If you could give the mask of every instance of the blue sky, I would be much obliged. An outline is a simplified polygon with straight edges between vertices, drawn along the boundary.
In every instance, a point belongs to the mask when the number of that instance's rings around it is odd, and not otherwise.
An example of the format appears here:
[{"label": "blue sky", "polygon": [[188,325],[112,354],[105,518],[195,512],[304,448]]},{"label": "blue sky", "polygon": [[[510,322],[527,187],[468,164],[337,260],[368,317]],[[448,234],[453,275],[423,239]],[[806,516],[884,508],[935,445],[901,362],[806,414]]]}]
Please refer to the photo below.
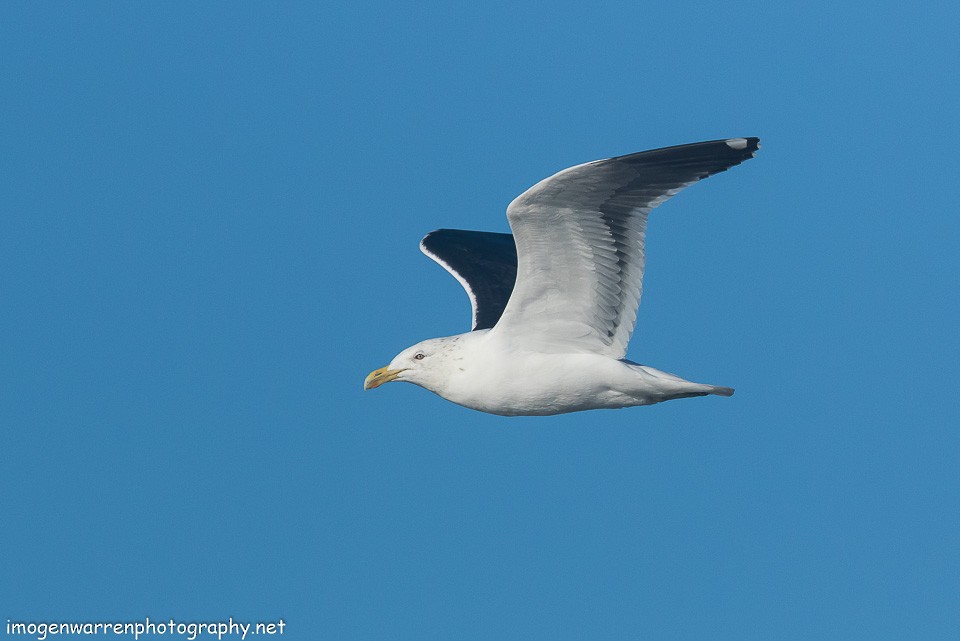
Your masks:
[{"label": "blue sky", "polygon": [[[960,455],[957,218],[958,9],[946,3],[876,3],[869,8],[833,3],[343,3],[23,3],[0,7],[0,454],[0,620],[283,620],[294,639],[945,639],[960,636]],[[652,407],[513,420],[471,412],[409,385],[362,393],[362,377],[417,340],[466,331],[470,307],[458,284],[417,250],[419,237],[437,227],[507,231],[504,208],[522,189],[574,163],[667,145],[750,134],[763,138],[758,158],[685,191],[651,216],[643,303],[629,358],[693,379],[738,388],[735,397],[681,400]]]}]

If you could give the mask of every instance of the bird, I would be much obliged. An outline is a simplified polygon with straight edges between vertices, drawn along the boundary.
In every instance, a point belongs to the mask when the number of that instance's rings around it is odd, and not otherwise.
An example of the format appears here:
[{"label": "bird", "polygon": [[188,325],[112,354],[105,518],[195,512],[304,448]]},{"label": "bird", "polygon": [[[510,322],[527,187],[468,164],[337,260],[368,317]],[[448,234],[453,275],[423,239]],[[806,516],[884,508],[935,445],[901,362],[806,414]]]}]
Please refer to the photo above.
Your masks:
[{"label": "bird", "polygon": [[694,183],[752,158],[760,146],[758,137],[742,137],[671,146],[575,165],[540,181],[513,200],[506,209],[512,234],[440,228],[424,236],[419,249],[453,275],[465,289],[471,302],[472,324],[470,332],[425,340],[401,351],[388,365],[372,371],[364,380],[365,391],[393,381],[415,384],[468,409],[504,416],[551,415],[598,409],[616,409],[704,395],[732,396],[733,388],[697,383],[624,358],[636,322],[644,274],[646,223],[651,210]]}]

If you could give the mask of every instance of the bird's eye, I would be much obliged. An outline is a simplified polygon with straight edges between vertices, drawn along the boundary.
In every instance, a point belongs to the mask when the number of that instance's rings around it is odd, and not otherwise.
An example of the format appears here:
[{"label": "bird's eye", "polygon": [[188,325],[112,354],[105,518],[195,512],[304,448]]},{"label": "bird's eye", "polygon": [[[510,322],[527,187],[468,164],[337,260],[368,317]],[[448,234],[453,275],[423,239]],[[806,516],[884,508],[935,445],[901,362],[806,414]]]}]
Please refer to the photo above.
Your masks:
[{"label": "bird's eye", "polygon": [[422,360],[425,356],[422,352],[419,352],[415,354],[414,359],[418,360]]}]

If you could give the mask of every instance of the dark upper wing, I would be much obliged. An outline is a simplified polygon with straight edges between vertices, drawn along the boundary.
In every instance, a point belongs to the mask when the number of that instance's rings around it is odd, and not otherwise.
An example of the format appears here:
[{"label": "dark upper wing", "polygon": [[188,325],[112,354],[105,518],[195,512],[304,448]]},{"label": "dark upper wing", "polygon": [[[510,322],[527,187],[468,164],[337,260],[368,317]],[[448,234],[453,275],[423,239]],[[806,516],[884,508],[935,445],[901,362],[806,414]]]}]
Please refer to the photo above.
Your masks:
[{"label": "dark upper wing", "polygon": [[517,255],[512,234],[459,230],[441,229],[427,234],[420,242],[421,251],[450,272],[461,284],[469,296],[472,308],[472,330],[492,328],[498,321],[511,294],[516,279]]}]

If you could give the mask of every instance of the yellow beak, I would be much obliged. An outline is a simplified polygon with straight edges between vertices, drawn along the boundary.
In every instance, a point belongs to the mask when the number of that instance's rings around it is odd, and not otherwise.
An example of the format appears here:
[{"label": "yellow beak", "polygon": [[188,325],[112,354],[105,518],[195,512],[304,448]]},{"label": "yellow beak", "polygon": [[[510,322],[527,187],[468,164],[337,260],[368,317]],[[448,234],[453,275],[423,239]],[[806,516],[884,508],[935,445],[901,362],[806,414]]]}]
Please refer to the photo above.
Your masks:
[{"label": "yellow beak", "polygon": [[366,378],[364,382],[364,390],[368,390],[376,388],[383,384],[395,380],[401,372],[405,371],[405,369],[392,370],[387,367],[382,367],[370,373]]}]

